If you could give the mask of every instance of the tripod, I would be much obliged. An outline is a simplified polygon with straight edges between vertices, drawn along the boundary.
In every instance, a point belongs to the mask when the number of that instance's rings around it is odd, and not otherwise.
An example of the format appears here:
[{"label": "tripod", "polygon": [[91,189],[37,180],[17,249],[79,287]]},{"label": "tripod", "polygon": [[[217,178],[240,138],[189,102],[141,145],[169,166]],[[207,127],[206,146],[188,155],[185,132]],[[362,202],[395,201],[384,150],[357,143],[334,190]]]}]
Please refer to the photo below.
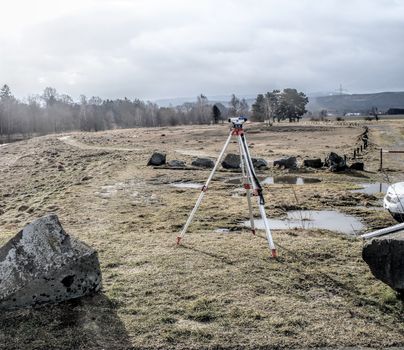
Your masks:
[{"label": "tripod", "polygon": [[203,187],[194,207],[189,216],[179,236],[177,236],[177,244],[180,244],[181,239],[183,238],[195,214],[199,207],[211,181],[231,140],[232,136],[237,136],[240,155],[240,165],[242,172],[243,186],[246,191],[248,204],[251,227],[252,232],[255,236],[255,229],[251,197],[256,195],[260,214],[264,224],[268,243],[273,259],[278,255],[273,241],[271,232],[264,208],[265,202],[262,189],[254,169],[246,139],[243,127],[244,122],[248,119],[244,117],[243,117],[229,119],[232,125],[229,135],[221,152],[206,182]]}]

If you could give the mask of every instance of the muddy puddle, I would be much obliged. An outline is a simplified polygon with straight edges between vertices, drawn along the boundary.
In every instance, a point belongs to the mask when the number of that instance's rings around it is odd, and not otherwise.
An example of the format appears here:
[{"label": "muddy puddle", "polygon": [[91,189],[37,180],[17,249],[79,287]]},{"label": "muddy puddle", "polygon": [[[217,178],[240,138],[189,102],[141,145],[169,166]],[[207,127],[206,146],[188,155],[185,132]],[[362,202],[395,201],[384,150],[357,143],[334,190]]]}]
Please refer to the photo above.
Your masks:
[{"label": "muddy puddle", "polygon": [[[303,210],[301,211],[289,211],[286,219],[268,219],[270,228],[274,230],[281,229],[291,229],[295,228],[310,229],[324,229],[348,235],[354,235],[365,229],[365,227],[356,217],[344,214],[337,211],[317,211]],[[263,220],[255,220],[255,225],[257,229],[265,229]],[[243,225],[247,227],[251,227],[249,219],[248,221],[243,222]]]},{"label": "muddy puddle", "polygon": [[213,232],[218,233],[230,233],[230,229],[226,228],[218,228]]},{"label": "muddy puddle", "polygon": [[[277,176],[273,177],[258,177],[259,181],[260,181],[261,185],[270,184],[270,185],[275,184],[285,184],[300,185],[317,183],[321,182],[321,180],[317,178],[310,178],[295,176]],[[234,178],[227,180],[226,179],[226,183],[233,184],[241,184],[242,182],[242,178],[240,177],[236,177],[238,178]]]},{"label": "muddy puddle", "polygon": [[190,182],[174,182],[176,183],[171,183],[170,186],[178,188],[186,188],[197,189],[201,189],[203,186],[203,184]]},{"label": "muddy puddle", "polygon": [[360,183],[362,184],[358,184],[363,187],[361,189],[353,190],[350,192],[357,193],[361,193],[365,194],[372,195],[379,193],[386,193],[387,189],[389,185],[386,183]]}]

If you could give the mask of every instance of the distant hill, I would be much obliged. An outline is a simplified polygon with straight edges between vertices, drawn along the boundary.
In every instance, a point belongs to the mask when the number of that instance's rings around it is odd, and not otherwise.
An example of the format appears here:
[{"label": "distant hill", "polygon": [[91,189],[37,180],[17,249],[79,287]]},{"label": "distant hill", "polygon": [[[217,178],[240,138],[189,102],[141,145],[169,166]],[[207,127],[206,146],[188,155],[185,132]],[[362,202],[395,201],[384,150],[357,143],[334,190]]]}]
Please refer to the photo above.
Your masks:
[{"label": "distant hill", "polygon": [[[317,112],[324,109],[331,113],[337,113],[342,114],[351,112],[352,113],[358,112],[367,113],[373,107],[377,107],[380,112],[385,112],[391,108],[404,108],[404,92],[384,92],[368,94],[363,94],[323,95],[320,93],[308,93],[309,101],[307,109],[312,112]],[[196,96],[194,97],[185,97],[161,99],[153,101],[161,107],[174,106],[181,105],[186,102],[196,102]],[[217,95],[215,96],[207,96],[211,103],[219,102],[226,106],[231,99],[231,95]],[[250,94],[248,95],[239,95],[238,98],[245,98],[250,107],[255,101],[256,95]]]},{"label": "distant hill", "polygon": [[[159,107],[177,106],[181,105],[186,102],[196,102],[197,98],[196,96],[194,97],[179,97],[162,99],[158,99],[154,101]],[[210,102],[213,103],[219,102],[228,107],[228,104],[231,99],[231,95],[218,95],[210,96],[208,95],[207,97]],[[239,98],[245,98],[250,107],[255,100],[256,95],[235,95]]]},{"label": "distant hill", "polygon": [[318,111],[325,108],[328,112],[346,113],[351,112],[368,112],[373,107],[377,107],[380,112],[384,112],[391,108],[404,108],[404,92],[380,92],[382,93],[362,94],[354,94],[332,95],[328,96],[312,97],[308,106],[309,111]]}]

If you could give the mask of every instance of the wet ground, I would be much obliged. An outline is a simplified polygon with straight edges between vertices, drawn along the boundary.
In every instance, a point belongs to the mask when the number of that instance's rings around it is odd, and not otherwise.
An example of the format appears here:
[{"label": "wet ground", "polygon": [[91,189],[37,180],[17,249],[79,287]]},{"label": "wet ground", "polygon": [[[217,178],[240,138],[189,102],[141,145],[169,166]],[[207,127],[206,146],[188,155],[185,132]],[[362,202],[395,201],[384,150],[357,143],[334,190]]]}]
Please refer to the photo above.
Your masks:
[{"label": "wet ground", "polygon": [[384,183],[362,183],[358,184],[363,188],[355,190],[352,190],[352,192],[357,193],[362,193],[370,195],[375,195],[373,194],[381,193],[385,194],[389,185],[390,184]]},{"label": "wet ground", "polygon": [[[258,177],[261,185],[270,184],[282,184],[301,185],[321,182],[321,179],[316,178],[304,177],[292,175],[285,175],[281,176],[270,176],[266,177],[262,176]],[[242,184],[242,177],[232,178],[226,181],[227,183],[232,184]]]},{"label": "wet ground", "polygon": [[[287,218],[283,219],[271,218],[268,221],[269,225],[272,230],[303,229],[313,230],[314,229],[322,229],[349,235],[355,235],[361,233],[366,227],[356,217],[331,210],[322,211],[298,210],[296,211],[291,211],[287,212]],[[263,219],[259,219],[254,221],[254,224],[257,229],[265,230]],[[251,227],[250,221],[245,221],[243,224],[247,227]]]},{"label": "wet ground", "polygon": [[174,187],[181,188],[187,188],[200,189],[204,186],[203,185],[202,183],[184,182],[177,182],[169,184]]}]

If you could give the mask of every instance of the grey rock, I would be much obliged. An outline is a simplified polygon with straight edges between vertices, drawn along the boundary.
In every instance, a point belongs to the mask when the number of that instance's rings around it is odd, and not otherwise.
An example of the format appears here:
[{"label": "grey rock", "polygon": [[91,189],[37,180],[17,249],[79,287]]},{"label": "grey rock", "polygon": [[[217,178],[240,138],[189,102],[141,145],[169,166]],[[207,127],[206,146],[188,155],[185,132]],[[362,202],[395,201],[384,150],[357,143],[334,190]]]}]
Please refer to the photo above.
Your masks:
[{"label": "grey rock", "polygon": [[198,158],[191,162],[192,166],[207,168],[212,168],[214,167],[214,163],[211,159],[205,158]]},{"label": "grey rock", "polygon": [[266,169],[268,168],[268,164],[266,160],[261,158],[252,158],[253,165],[255,169]]},{"label": "grey rock", "polygon": [[274,161],[273,164],[275,166],[282,167],[280,168],[290,169],[297,168],[297,164],[296,157],[285,157],[287,158],[282,158]]},{"label": "grey rock", "polygon": [[362,255],[363,259],[368,265],[373,275],[378,279],[385,283],[398,292],[402,294],[404,293],[404,230],[381,237],[378,237],[366,242],[363,248]]},{"label": "grey rock", "polygon": [[52,214],[41,218],[28,225],[0,249],[0,309],[7,309],[58,302],[91,294],[99,290],[101,286],[101,275],[97,252],[83,243],[68,235],[63,229],[56,215]]},{"label": "grey rock", "polygon": [[354,162],[356,163],[351,164],[349,168],[355,170],[364,171],[364,163],[362,162]]},{"label": "grey rock", "polygon": [[315,168],[321,168],[323,165],[323,163],[321,159],[320,158],[316,158],[314,159],[306,159],[303,161],[303,165],[306,167]]},{"label": "grey rock", "polygon": [[223,168],[228,169],[240,169],[240,156],[236,154],[228,153],[222,162],[221,164]]},{"label": "grey rock", "polygon": [[345,171],[347,167],[345,159],[337,154],[333,152],[332,152],[326,157],[324,165],[328,167],[330,171],[334,172]]},{"label": "grey rock", "polygon": [[150,166],[157,166],[164,165],[166,162],[166,154],[157,152],[155,152],[151,157],[148,162],[147,165]]},{"label": "grey rock", "polygon": [[168,162],[168,166],[172,167],[176,167],[181,168],[185,167],[185,163],[184,161],[176,160],[172,160]]}]

